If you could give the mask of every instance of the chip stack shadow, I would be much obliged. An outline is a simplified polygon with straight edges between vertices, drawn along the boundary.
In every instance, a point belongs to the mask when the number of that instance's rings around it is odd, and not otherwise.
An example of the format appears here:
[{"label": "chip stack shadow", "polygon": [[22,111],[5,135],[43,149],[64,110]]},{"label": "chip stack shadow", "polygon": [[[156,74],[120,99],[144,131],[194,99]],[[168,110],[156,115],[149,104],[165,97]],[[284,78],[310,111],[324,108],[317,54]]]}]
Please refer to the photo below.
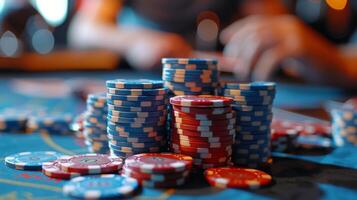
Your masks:
[{"label": "chip stack shadow", "polygon": [[151,80],[141,79],[137,80],[118,79],[114,80],[109,80],[106,82],[107,90],[108,120],[107,132],[109,140],[110,154],[122,157],[126,157],[141,153],[148,153],[159,152],[166,149],[166,126],[167,106],[168,102],[167,95],[167,89],[163,87],[163,82],[160,80]]}]

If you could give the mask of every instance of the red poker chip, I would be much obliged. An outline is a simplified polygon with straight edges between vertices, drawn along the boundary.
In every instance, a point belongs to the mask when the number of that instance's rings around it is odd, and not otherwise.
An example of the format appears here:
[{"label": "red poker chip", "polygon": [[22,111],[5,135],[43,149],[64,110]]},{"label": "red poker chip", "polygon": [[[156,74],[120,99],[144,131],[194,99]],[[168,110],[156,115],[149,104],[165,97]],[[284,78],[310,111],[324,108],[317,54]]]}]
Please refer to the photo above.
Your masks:
[{"label": "red poker chip", "polygon": [[198,167],[202,169],[214,168],[225,167],[229,166],[229,164],[227,163],[205,163],[201,164],[194,164],[195,167]]},{"label": "red poker chip", "polygon": [[228,125],[224,126],[199,126],[191,125],[176,123],[172,123],[173,127],[186,130],[201,131],[211,131],[213,132],[218,131],[218,132],[222,131],[233,130],[235,129],[235,125],[233,124]]},{"label": "red poker chip", "polygon": [[196,147],[187,147],[173,143],[172,144],[171,142],[170,147],[175,150],[179,150],[185,152],[185,151],[189,152],[200,153],[212,153],[220,151],[223,152],[231,152],[232,150],[232,146],[218,147],[210,147],[206,148]]},{"label": "red poker chip", "polygon": [[183,135],[187,136],[200,137],[209,137],[207,138],[214,137],[219,137],[234,136],[236,132],[236,130],[234,129],[230,130],[212,131],[202,131],[190,130],[178,128],[172,127],[172,133],[175,134]]},{"label": "red poker chip", "polygon": [[217,142],[213,143],[205,142],[197,142],[189,141],[179,140],[174,138],[170,138],[172,139],[170,140],[172,144],[176,144],[185,147],[203,148],[218,148],[228,146],[233,144],[234,143],[233,139],[232,141],[224,142]]},{"label": "red poker chip", "polygon": [[208,159],[215,159],[223,157],[230,157],[232,154],[232,150],[230,151],[217,152],[207,153],[200,153],[188,151],[181,150],[175,149],[173,149],[173,152],[183,154],[188,155],[194,158]]},{"label": "red poker chip", "polygon": [[184,178],[189,176],[190,170],[186,170],[186,171],[162,174],[156,174],[139,172],[129,169],[130,168],[123,167],[123,169],[121,173],[122,175],[131,177],[137,179],[150,180],[158,182],[162,182],[180,179],[180,178]]},{"label": "red poker chip", "polygon": [[62,170],[66,172],[75,172],[85,174],[93,174],[112,173],[117,171],[120,170],[123,164],[123,160],[120,158],[102,154],[81,154],[83,155],[65,156],[64,156],[57,160],[61,169]]},{"label": "red poker chip", "polygon": [[230,106],[233,101],[233,99],[228,97],[219,96],[203,95],[194,96],[188,95],[184,95],[182,96],[177,96],[170,98],[170,103],[174,105],[189,107],[223,107]]},{"label": "red poker chip", "polygon": [[249,188],[253,189],[270,184],[273,178],[268,174],[262,171],[254,169],[241,168],[231,167],[224,167],[222,168],[215,168],[207,169],[204,174],[207,181],[211,185],[215,187],[226,188]]},{"label": "red poker chip", "polygon": [[190,114],[183,112],[177,111],[173,111],[171,116],[176,117],[178,117],[193,120],[221,120],[232,119],[236,117],[236,113],[234,111],[218,115],[200,114]]},{"label": "red poker chip", "polygon": [[176,111],[182,112],[190,114],[198,114],[215,115],[220,115],[233,112],[232,111],[232,107],[228,107],[212,108],[208,108],[192,107],[188,107],[173,105],[173,110]]},{"label": "red poker chip", "polygon": [[83,175],[79,173],[70,172],[66,172],[62,170],[61,169],[58,162],[57,161],[53,161],[51,162],[46,162],[42,164],[42,170],[43,174],[47,176],[52,178],[63,179],[69,179]]},{"label": "red poker chip", "polygon": [[184,118],[176,117],[175,116],[172,120],[173,122],[178,123],[191,125],[202,126],[227,126],[232,124],[236,124],[236,120],[234,119],[216,120],[196,120]]},{"label": "red poker chip", "polygon": [[125,161],[125,167],[133,170],[145,173],[164,173],[181,172],[187,170],[191,168],[193,162],[192,157],[180,154],[168,153],[144,153],[128,157]]},{"label": "red poker chip", "polygon": [[228,136],[210,137],[212,138],[204,137],[198,137],[188,136],[177,134],[171,134],[171,138],[180,140],[185,141],[199,142],[210,143],[215,143],[219,142],[223,143],[227,142],[234,141],[234,137],[232,136]]}]

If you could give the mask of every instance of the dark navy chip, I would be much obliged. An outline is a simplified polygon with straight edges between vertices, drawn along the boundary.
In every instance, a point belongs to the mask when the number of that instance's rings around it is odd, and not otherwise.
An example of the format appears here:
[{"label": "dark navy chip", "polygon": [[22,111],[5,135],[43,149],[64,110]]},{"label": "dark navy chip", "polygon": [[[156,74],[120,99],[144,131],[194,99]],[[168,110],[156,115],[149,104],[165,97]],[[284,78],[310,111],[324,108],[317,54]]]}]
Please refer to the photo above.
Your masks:
[{"label": "dark navy chip", "polygon": [[218,63],[219,62],[215,59],[210,59],[192,58],[162,58],[162,64],[214,64],[214,65]]},{"label": "dark navy chip", "polygon": [[133,96],[123,95],[107,94],[107,98],[110,100],[114,100],[131,101],[157,101],[166,99],[166,97],[165,95],[149,96]]},{"label": "dark navy chip", "polygon": [[163,86],[163,81],[159,80],[137,79],[139,80],[120,79],[116,79],[114,80],[110,80],[106,81],[106,85],[108,88],[127,89],[153,89],[162,88]]},{"label": "dark navy chip", "polygon": [[110,94],[120,95],[137,96],[152,96],[163,95],[167,94],[168,90],[164,88],[152,89],[121,89],[111,88],[107,88],[107,92]]}]

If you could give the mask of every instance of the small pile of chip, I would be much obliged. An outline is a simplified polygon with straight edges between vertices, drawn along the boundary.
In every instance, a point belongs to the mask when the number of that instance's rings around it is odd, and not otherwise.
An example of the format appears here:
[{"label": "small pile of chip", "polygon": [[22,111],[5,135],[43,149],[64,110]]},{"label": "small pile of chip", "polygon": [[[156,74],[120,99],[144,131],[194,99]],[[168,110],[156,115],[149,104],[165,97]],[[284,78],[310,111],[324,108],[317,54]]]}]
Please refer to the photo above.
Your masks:
[{"label": "small pile of chip", "polygon": [[105,154],[79,154],[81,155],[67,156],[62,156],[54,160],[49,161],[42,164],[42,172],[47,176],[52,178],[63,179],[69,179],[80,176],[85,175],[91,175],[113,173],[117,173],[121,169],[124,162],[122,158],[107,155]]},{"label": "small pile of chip", "polygon": [[357,146],[357,110],[349,108],[343,108],[339,109],[335,109],[331,111],[332,121],[332,134],[334,142],[336,146],[342,146],[350,144]]},{"label": "small pile of chip", "polygon": [[233,188],[254,189],[260,188],[268,185],[272,182],[272,177],[268,174],[262,171],[254,169],[241,168],[231,167],[223,167],[219,168],[212,168],[205,170],[204,174],[206,179],[209,184],[215,187],[224,188]]},{"label": "small pile of chip", "polygon": [[62,135],[73,134],[73,132],[71,128],[71,124],[73,120],[73,116],[72,114],[60,113],[62,114],[41,115],[33,115],[29,116],[27,123],[27,132],[37,132],[51,134],[57,134]]},{"label": "small pile of chip", "polygon": [[162,61],[163,69],[163,73],[162,78],[164,82],[165,87],[169,89],[170,93],[176,95],[200,95],[204,94],[209,95],[215,95],[216,87],[218,86],[219,72],[217,68],[217,60],[211,59],[184,58],[183,58],[163,58]]},{"label": "small pile of chip", "polygon": [[267,82],[254,82],[250,83],[222,83],[221,95],[233,98],[234,100],[232,107],[236,112],[237,132],[235,138],[235,144],[233,150],[233,159],[234,164],[247,167],[256,168],[265,163],[269,160],[271,152],[270,149],[270,133],[271,135],[270,127],[272,119],[272,106],[276,91],[275,83]]},{"label": "small pile of chip", "polygon": [[287,152],[295,150],[296,146],[297,146],[296,141],[299,134],[299,130],[296,126],[292,126],[287,123],[284,121],[273,120],[273,122],[271,125],[271,150],[275,152]]},{"label": "small pile of chip", "polygon": [[167,89],[163,87],[163,82],[158,80],[148,80],[144,79],[138,80],[117,79],[115,80],[109,80],[106,82],[107,90],[108,120],[107,132],[109,140],[110,154],[122,157],[126,157],[141,153],[150,153],[159,152],[165,148],[166,148],[166,124],[167,106],[168,102],[167,97]]},{"label": "small pile of chip", "polygon": [[188,155],[193,157],[193,165],[196,167],[205,169],[215,167],[227,166],[231,162],[232,148],[232,144],[234,143],[234,139],[236,124],[235,115],[232,110],[231,104],[233,100],[230,98],[218,96],[204,95],[193,96],[189,95],[171,97],[169,102],[173,105],[173,110],[171,127],[172,131],[170,137],[170,146],[173,152]]},{"label": "small pile of chip", "polygon": [[193,161],[192,157],[180,154],[166,153],[144,153],[142,154],[138,154],[127,158],[123,167],[122,175],[136,179],[142,186],[157,188],[171,188],[180,186],[184,184],[190,173],[192,166]]},{"label": "small pile of chip", "polygon": [[109,153],[108,140],[106,126],[107,128],[107,114],[108,112],[106,96],[105,94],[89,94],[86,101],[87,105],[87,109],[83,117],[83,133],[86,145],[87,145],[89,152],[104,154]]}]

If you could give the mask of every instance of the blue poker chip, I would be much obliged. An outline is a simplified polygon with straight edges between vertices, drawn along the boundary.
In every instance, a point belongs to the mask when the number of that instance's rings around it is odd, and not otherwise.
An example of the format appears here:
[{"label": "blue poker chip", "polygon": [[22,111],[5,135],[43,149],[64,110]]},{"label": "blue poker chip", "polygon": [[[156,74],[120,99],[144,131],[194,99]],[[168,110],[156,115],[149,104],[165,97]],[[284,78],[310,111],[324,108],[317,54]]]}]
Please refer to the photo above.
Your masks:
[{"label": "blue poker chip", "polygon": [[118,147],[122,147],[139,148],[146,148],[155,147],[159,147],[165,144],[165,141],[147,142],[133,143],[135,142],[121,142],[110,140],[108,142],[109,145]]},{"label": "blue poker chip", "polygon": [[[164,127],[158,128],[153,128],[135,129],[130,129],[133,131],[128,132],[125,128],[125,130],[116,131],[118,130],[113,129],[110,127],[108,127],[107,130],[108,137],[114,136],[125,138],[151,138],[165,135],[165,131],[164,133],[165,128]],[[110,135],[112,136],[109,136]]]},{"label": "blue poker chip", "polygon": [[116,79],[114,80],[110,80],[106,81],[106,85],[108,88],[127,89],[153,89],[162,88],[163,86],[163,82],[162,80],[158,80],[140,79],[133,80],[127,79]]},{"label": "blue poker chip", "polygon": [[272,114],[265,116],[246,116],[238,114],[237,118],[236,119],[237,122],[245,122],[260,121],[268,121],[272,120],[273,116]]},{"label": "blue poker chip", "polygon": [[109,104],[108,106],[108,110],[122,111],[125,112],[148,112],[163,111],[167,109],[167,105],[161,105],[149,107],[136,107],[118,106]]},{"label": "blue poker chip", "polygon": [[163,76],[163,80],[168,81],[179,83],[182,83],[196,81],[204,83],[209,83],[216,82],[218,78],[216,77],[211,77],[205,78],[207,77],[193,76],[179,77],[169,76],[165,74]]},{"label": "blue poker chip", "polygon": [[215,64],[178,64],[174,63],[170,64],[168,63],[166,63],[162,65],[163,69],[177,69],[194,70],[206,70],[210,69],[215,70],[217,69],[217,65]]},{"label": "blue poker chip", "polygon": [[112,150],[127,153],[138,153],[155,152],[161,152],[159,151],[163,148],[161,146],[147,147],[141,148],[137,147],[133,147],[117,146],[115,145],[109,144],[109,148]]},{"label": "blue poker chip", "polygon": [[255,126],[245,126],[237,125],[236,128],[237,131],[252,131],[250,132],[259,131],[265,131],[270,129],[270,126],[269,125]]},{"label": "blue poker chip", "polygon": [[0,131],[13,131],[15,132],[20,131],[24,131],[25,129],[28,118],[26,115],[19,113],[0,113]]},{"label": "blue poker chip", "polygon": [[206,70],[193,70],[177,69],[170,69],[164,68],[163,71],[163,73],[170,74],[181,75],[185,76],[186,75],[204,75],[217,74],[220,72],[217,70],[210,70],[212,69]]},{"label": "blue poker chip", "polygon": [[152,89],[121,89],[111,88],[107,88],[107,93],[111,94],[120,95],[137,96],[149,96],[166,95],[168,91],[168,90],[164,88]]},{"label": "blue poker chip", "polygon": [[168,104],[168,100],[167,99],[155,101],[134,101],[116,100],[112,100],[108,99],[108,105],[120,106],[127,107],[150,107],[155,106],[166,105]]},{"label": "blue poker chip", "polygon": [[62,156],[64,155],[53,151],[36,151],[34,152],[24,152],[18,153],[8,156],[5,157],[5,163],[8,167],[19,170],[40,170],[42,169],[42,165],[44,162],[48,162],[56,160]]},{"label": "blue poker chip", "polygon": [[110,100],[114,100],[131,101],[157,101],[166,99],[166,97],[165,95],[149,96],[133,96],[123,95],[107,94],[107,98]]},{"label": "blue poker chip", "polygon": [[162,58],[161,62],[163,63],[161,64],[212,64],[214,65],[218,63],[219,62],[215,59],[210,59],[192,58]]},{"label": "blue poker chip", "polygon": [[166,120],[166,117],[164,116],[160,116],[144,118],[129,118],[119,117],[108,115],[107,120],[116,123],[147,123],[162,122]]},{"label": "blue poker chip", "polygon": [[265,96],[275,97],[276,93],[274,90],[247,90],[229,89],[220,89],[221,94],[225,95],[234,96],[244,96],[248,98],[261,97],[267,97]]},{"label": "blue poker chip", "polygon": [[258,82],[244,83],[221,83],[222,85],[222,87],[230,89],[250,90],[275,90],[276,88],[276,83],[272,82],[264,82],[256,81]]},{"label": "blue poker chip", "polygon": [[132,118],[144,118],[157,117],[166,116],[167,112],[166,110],[159,111],[147,112],[127,112],[123,111],[109,110],[108,113],[108,115],[119,117]]},{"label": "blue poker chip", "polygon": [[117,127],[126,128],[136,128],[155,127],[159,127],[165,125],[165,121],[152,122],[148,122],[140,123],[141,122],[135,123],[131,122],[125,123],[117,122],[119,123],[108,121],[108,126],[111,125],[113,125]]},{"label": "blue poker chip", "polygon": [[163,80],[167,81],[168,80],[174,78],[184,78],[188,80],[190,82],[196,81],[200,82],[200,80],[212,80],[216,82],[218,81],[218,73],[214,73],[206,75],[207,74],[179,74],[172,72],[163,72]]},{"label": "blue poker chip", "polygon": [[159,135],[155,137],[147,137],[147,135],[143,135],[142,137],[136,137],[138,136],[132,137],[123,137],[116,134],[110,134],[109,132],[108,137],[108,139],[113,141],[120,142],[132,142],[136,143],[147,142],[157,142],[163,140],[165,136],[161,135]]},{"label": "blue poker chip", "polygon": [[113,174],[105,174],[107,175],[93,176],[82,176],[71,179],[70,181],[63,186],[63,193],[68,196],[71,197],[83,199],[113,199],[126,198],[134,194],[139,187],[138,181],[132,178]]}]

